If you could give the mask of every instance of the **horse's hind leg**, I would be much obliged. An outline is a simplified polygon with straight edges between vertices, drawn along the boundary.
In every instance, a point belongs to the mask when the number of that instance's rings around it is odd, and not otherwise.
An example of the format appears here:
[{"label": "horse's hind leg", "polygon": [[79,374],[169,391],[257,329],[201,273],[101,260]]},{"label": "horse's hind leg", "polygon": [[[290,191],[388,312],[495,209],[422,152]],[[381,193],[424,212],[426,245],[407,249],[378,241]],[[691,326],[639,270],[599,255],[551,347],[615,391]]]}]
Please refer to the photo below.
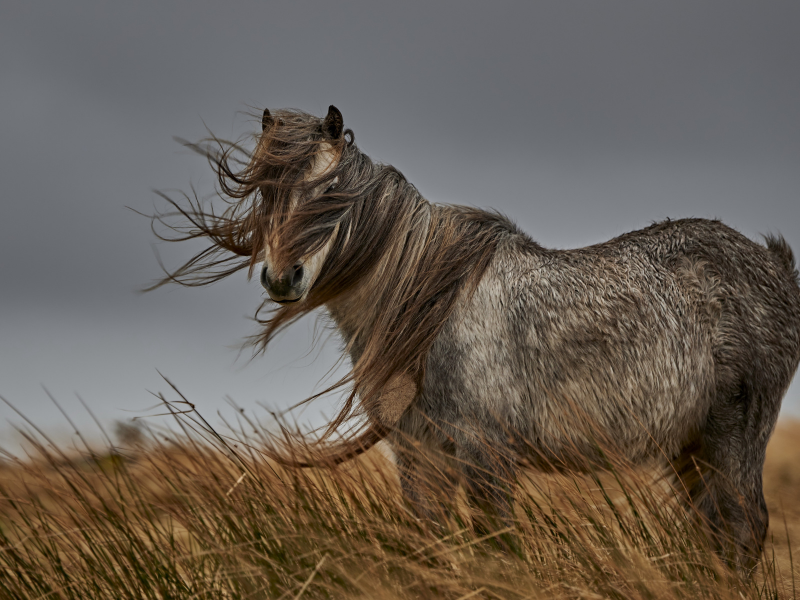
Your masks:
[{"label": "horse's hind leg", "polygon": [[679,476],[693,504],[709,526],[718,551],[733,561],[742,575],[749,575],[759,560],[768,525],[768,514],[763,494],[762,475],[766,446],[777,416],[777,403],[766,400],[743,387],[711,409],[700,439],[686,448],[677,462]]}]

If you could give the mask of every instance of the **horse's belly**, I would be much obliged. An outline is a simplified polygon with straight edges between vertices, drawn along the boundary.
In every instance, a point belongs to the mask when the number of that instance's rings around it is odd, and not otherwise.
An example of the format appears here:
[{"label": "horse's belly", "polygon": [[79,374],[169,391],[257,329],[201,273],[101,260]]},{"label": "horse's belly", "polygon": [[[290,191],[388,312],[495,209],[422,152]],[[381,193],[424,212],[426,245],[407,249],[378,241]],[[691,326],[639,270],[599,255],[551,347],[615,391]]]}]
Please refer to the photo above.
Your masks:
[{"label": "horse's belly", "polygon": [[556,378],[532,377],[539,384],[531,386],[531,395],[522,401],[526,406],[527,436],[549,454],[592,453],[597,445],[610,445],[630,460],[639,461],[654,455],[674,456],[702,426],[713,398],[714,370],[711,353],[704,343],[695,349],[664,354],[648,351],[611,360],[597,360]]}]

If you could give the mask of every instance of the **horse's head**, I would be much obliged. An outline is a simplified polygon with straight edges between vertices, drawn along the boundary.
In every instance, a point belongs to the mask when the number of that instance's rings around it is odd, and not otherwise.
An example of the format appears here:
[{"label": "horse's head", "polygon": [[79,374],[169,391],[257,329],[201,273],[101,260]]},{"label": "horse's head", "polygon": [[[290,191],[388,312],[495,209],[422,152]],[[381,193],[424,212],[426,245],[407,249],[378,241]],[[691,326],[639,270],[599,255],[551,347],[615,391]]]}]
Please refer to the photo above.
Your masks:
[{"label": "horse's head", "polygon": [[309,124],[308,119],[296,121],[291,116],[279,113],[274,116],[266,108],[262,118],[262,137],[255,155],[256,164],[261,158],[266,166],[264,182],[259,189],[265,202],[263,254],[264,258],[260,272],[260,281],[273,301],[284,304],[303,300],[315,282],[329,253],[338,229],[337,216],[341,211],[341,204],[334,196],[341,178],[337,171],[345,147],[342,115],[336,107],[331,106],[324,120]]}]

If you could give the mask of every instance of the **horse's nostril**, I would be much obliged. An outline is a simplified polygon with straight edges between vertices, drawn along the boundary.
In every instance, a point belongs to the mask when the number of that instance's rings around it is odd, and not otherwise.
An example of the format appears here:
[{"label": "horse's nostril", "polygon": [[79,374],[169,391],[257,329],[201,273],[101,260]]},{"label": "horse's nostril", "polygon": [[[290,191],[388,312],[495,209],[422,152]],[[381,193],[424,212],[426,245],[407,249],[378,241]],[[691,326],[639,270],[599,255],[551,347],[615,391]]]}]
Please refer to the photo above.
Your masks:
[{"label": "horse's nostril", "polygon": [[269,287],[268,274],[268,270],[266,266],[265,265],[262,269],[260,277],[260,282],[262,286],[266,289],[270,288]]},{"label": "horse's nostril", "polygon": [[294,274],[292,278],[291,284],[293,288],[299,286],[303,279],[304,271],[302,264],[299,264],[294,267]]}]

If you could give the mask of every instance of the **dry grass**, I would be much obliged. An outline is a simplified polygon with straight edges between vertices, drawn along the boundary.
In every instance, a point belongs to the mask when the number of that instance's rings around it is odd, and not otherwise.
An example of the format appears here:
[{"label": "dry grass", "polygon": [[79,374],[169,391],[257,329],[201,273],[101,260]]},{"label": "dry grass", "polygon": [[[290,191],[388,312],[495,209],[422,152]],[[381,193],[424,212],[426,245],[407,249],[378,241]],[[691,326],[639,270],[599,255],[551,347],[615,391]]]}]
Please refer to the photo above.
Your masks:
[{"label": "dry grass", "polygon": [[[774,553],[776,571],[796,587],[787,597],[800,598],[800,557],[797,552],[800,540],[800,420],[787,420],[779,424],[768,446],[764,474],[764,487],[766,500],[770,515],[770,529],[767,536],[771,543],[768,551]],[[790,556],[793,548],[796,556]]]},{"label": "dry grass", "polygon": [[793,598],[800,571],[791,572],[790,542],[800,537],[800,422],[782,422],[769,447],[764,485],[771,515],[770,541],[757,574],[748,582],[741,582],[709,549],[701,529],[653,473],[619,468],[600,477],[528,474],[518,487],[516,524],[504,537],[512,542],[501,549],[494,535],[479,537],[471,529],[463,499],[455,499],[443,527],[415,519],[403,504],[392,463],[377,451],[334,471],[283,471],[262,458],[257,449],[263,441],[261,431],[226,441],[202,431],[200,435],[150,434],[144,442],[124,452],[67,453],[31,436],[37,454],[25,460],[0,463],[0,598],[700,598]]}]

